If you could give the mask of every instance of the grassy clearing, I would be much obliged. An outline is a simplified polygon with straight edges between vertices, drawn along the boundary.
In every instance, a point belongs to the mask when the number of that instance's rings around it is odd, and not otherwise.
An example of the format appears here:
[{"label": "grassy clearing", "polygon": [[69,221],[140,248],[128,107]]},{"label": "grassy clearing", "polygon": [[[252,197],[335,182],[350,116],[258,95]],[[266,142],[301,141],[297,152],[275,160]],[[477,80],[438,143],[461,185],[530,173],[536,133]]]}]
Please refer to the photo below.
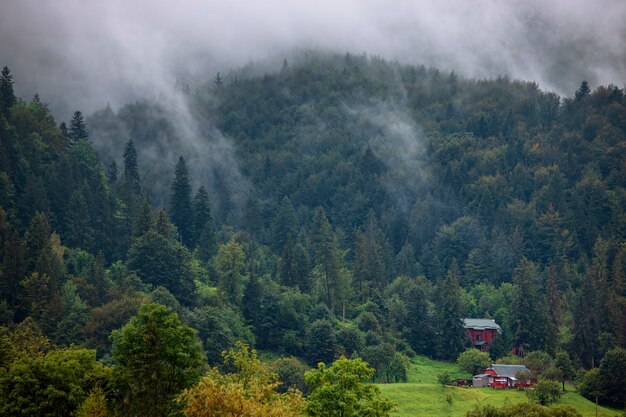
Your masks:
[{"label": "grassy clearing", "polygon": [[[408,383],[402,384],[379,384],[382,395],[397,403],[397,410],[393,415],[397,417],[433,416],[450,417],[464,417],[468,411],[479,405],[487,405],[502,406],[529,401],[524,392],[515,390],[495,390],[491,388],[471,388],[443,387],[437,383],[437,375],[444,371],[449,371],[454,378],[469,378],[469,376],[459,371],[454,364],[439,362],[423,357],[416,357],[412,362],[412,366],[408,374]],[[570,386],[570,391],[563,395],[557,404],[573,407],[585,417],[595,417],[595,404],[572,391]],[[620,411],[600,407],[598,416],[603,417],[613,417],[619,415]],[[447,399],[452,399],[450,404]]]}]

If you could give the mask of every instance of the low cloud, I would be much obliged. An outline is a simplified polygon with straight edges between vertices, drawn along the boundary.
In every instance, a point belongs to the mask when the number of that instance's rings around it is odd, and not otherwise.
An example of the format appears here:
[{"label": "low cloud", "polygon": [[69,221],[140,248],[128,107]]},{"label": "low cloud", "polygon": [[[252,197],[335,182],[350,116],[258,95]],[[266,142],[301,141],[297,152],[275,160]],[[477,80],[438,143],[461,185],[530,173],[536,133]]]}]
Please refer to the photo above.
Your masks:
[{"label": "low cloud", "polygon": [[226,72],[250,62],[283,55],[296,48],[316,48],[333,51],[376,54],[389,59],[438,67],[472,77],[490,77],[501,74],[536,81],[544,88],[571,95],[583,78],[593,85],[613,83],[621,87],[626,73],[626,3],[620,0],[540,1],[451,0],[438,2],[360,0],[303,2],[263,1],[209,1],[183,0],[176,2],[157,0],[82,2],[75,0],[8,0],[0,3],[0,64],[11,67],[15,75],[17,92],[27,99],[36,91],[50,104],[57,117],[67,119],[75,107],[88,112],[110,103],[115,107],[141,97],[155,97],[168,92],[178,78],[199,82],[211,79],[217,71]]}]

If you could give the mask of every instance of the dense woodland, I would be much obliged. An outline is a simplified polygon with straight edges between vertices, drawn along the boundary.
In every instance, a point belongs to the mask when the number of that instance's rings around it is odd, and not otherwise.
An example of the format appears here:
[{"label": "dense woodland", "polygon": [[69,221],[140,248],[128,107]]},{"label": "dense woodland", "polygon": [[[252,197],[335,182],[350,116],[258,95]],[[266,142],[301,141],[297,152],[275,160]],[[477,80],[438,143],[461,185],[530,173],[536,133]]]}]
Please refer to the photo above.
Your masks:
[{"label": "dense woodland", "polygon": [[[515,349],[543,361],[540,372],[565,354],[576,368],[608,367],[607,351],[624,367],[626,338],[626,100],[621,89],[613,85],[591,88],[584,80],[570,98],[542,90],[534,83],[500,78],[476,80],[433,69],[390,62],[375,57],[305,53],[268,70],[251,66],[194,86],[179,82],[175,96],[141,100],[113,111],[109,106],[88,116],[78,111],[65,123],[54,119],[43,98],[16,98],[12,86],[20,77],[4,67],[0,83],[0,396],[16,400],[0,406],[0,415],[46,415],[40,410],[18,411],[34,402],[45,408],[63,399],[68,416],[89,401],[109,403],[109,412],[142,413],[131,408],[149,402],[154,391],[132,369],[143,322],[150,319],[171,330],[172,349],[179,345],[192,372],[175,374],[160,396],[166,399],[197,382],[202,364],[228,369],[221,354],[243,342],[278,359],[271,365],[285,381],[307,393],[301,370],[342,356],[363,358],[377,373],[364,377],[388,383],[406,378],[406,358],[418,354],[453,361],[467,348],[461,317],[494,318],[504,329],[490,353],[494,361]],[[73,386],[56,394],[31,392],[15,382],[34,377],[37,366]],[[606,403],[624,407],[624,391],[590,391]],[[181,407],[155,402],[150,415],[177,415]],[[70,372],[60,365],[68,360],[82,365]],[[213,390],[223,376],[213,367]]]}]

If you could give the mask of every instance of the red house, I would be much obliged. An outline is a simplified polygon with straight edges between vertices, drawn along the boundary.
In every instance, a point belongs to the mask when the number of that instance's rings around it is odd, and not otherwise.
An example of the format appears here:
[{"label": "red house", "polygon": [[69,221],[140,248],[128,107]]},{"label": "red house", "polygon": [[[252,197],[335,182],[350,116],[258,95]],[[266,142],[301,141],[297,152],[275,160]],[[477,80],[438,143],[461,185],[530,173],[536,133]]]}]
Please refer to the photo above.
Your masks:
[{"label": "red house", "polygon": [[523,365],[507,365],[493,364],[491,368],[486,369],[484,373],[475,377],[488,377],[488,385],[492,386],[495,389],[500,389],[530,387],[536,382],[536,379],[530,376],[530,371]]},{"label": "red house", "polygon": [[464,326],[467,335],[470,340],[472,345],[478,349],[485,352],[489,350],[489,345],[493,343],[497,333],[501,333],[501,327],[492,319],[483,319],[465,318],[464,321]]}]

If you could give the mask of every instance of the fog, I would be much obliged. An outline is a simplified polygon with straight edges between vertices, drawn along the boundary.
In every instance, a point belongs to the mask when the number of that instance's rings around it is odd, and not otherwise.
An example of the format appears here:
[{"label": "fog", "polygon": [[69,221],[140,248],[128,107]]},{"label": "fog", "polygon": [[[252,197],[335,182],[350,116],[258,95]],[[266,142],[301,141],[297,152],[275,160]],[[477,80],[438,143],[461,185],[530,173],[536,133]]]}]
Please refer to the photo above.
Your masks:
[{"label": "fog", "polygon": [[109,103],[115,108],[141,97],[155,98],[168,93],[179,78],[195,84],[213,78],[217,71],[225,73],[251,62],[273,58],[280,61],[293,49],[311,48],[331,51],[374,54],[389,59],[452,70],[464,76],[483,78],[506,74],[512,77],[537,81],[541,87],[571,96],[582,79],[593,85],[613,83],[623,87],[626,70],[626,2],[620,0],[482,1],[453,0],[433,2],[420,1],[320,0],[314,2],[181,0],[175,2],[158,0],[84,2],[72,0],[3,0],[0,4],[0,65],[8,65],[14,74],[17,94],[28,99],[36,92],[49,103],[57,118],[67,119],[75,108],[90,112]]}]

